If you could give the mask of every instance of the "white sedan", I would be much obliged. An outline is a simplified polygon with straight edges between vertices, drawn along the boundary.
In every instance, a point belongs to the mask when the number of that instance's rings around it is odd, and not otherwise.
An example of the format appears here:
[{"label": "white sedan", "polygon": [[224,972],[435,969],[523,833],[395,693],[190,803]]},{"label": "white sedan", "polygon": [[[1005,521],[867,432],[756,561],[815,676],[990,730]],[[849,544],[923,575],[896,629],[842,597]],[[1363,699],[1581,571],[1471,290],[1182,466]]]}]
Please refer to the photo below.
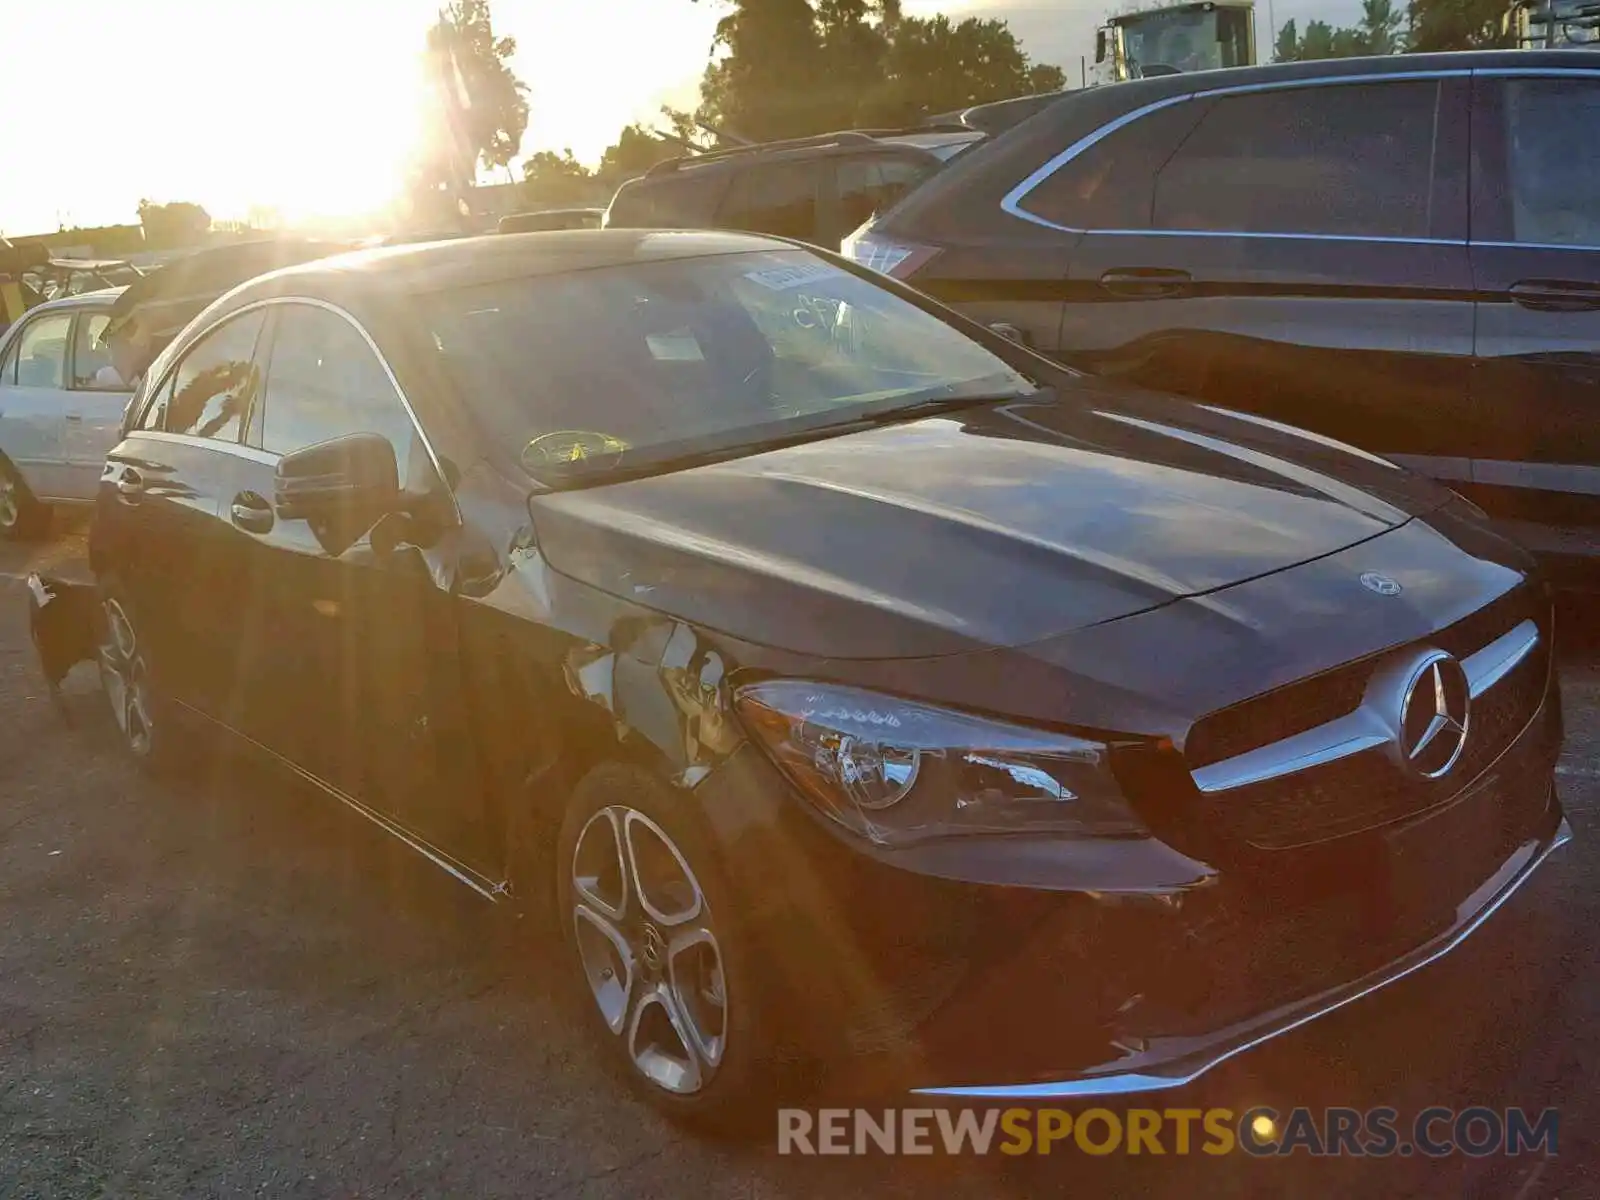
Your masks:
[{"label": "white sedan", "polygon": [[0,538],[37,536],[47,528],[51,506],[93,502],[107,452],[115,446],[131,389],[117,377],[103,338],[119,288],[63,298],[31,309],[0,338]]}]

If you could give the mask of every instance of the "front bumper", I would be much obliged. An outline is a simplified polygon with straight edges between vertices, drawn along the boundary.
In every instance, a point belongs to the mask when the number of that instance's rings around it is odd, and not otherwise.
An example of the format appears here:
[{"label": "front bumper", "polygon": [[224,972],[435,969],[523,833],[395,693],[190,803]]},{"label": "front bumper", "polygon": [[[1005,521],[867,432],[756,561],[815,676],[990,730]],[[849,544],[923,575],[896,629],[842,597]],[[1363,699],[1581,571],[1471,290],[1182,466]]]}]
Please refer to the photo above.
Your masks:
[{"label": "front bumper", "polygon": [[1235,842],[1212,847],[1163,836],[1128,840],[978,840],[916,852],[869,853],[824,829],[761,753],[748,746],[703,783],[700,793],[738,890],[747,900],[768,1000],[807,1056],[827,1061],[832,1092],[1016,1099],[1115,1095],[1183,1086],[1221,1062],[1370,994],[1447,954],[1483,925],[1570,834],[1551,780],[1562,737],[1559,691],[1547,673],[1543,702],[1512,743],[1461,792],[1412,817],[1297,848],[1263,850]]},{"label": "front bumper", "polygon": [[1411,974],[1451,952],[1479,929],[1533,874],[1551,853],[1572,839],[1570,825],[1553,803],[1554,829],[1523,842],[1478,890],[1458,905],[1456,924],[1407,954],[1356,979],[1204,1035],[1150,1039],[1140,1049],[1058,1080],[1015,1084],[971,1084],[915,1087],[916,1094],[977,1099],[1039,1100],[1076,1098],[1146,1092],[1183,1086],[1224,1061],[1337,1010]]}]

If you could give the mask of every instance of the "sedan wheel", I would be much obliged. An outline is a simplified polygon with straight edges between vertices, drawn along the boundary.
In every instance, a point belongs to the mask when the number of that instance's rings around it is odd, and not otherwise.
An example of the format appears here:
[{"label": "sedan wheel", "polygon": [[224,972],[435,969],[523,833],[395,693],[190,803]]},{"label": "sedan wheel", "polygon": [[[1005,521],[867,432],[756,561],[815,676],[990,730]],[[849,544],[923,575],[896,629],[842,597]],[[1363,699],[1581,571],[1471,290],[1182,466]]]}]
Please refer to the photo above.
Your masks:
[{"label": "sedan wheel", "polygon": [[673,1096],[691,1097],[709,1087],[725,1057],[729,1030],[727,975],[710,903],[686,855],[661,826],[644,813],[623,805],[610,805],[592,814],[578,835],[571,862],[570,891],[574,942],[586,983],[607,1029],[622,1042],[623,1052],[643,1079]]},{"label": "sedan wheel", "polygon": [[99,664],[102,684],[126,747],[139,759],[149,759],[154,748],[156,731],[148,667],[134,624],[121,601],[114,597],[106,600],[104,607],[105,627],[99,652]]},{"label": "sedan wheel", "polygon": [[48,510],[39,505],[10,464],[4,458],[0,458],[0,538],[16,540],[35,538],[44,532]]}]

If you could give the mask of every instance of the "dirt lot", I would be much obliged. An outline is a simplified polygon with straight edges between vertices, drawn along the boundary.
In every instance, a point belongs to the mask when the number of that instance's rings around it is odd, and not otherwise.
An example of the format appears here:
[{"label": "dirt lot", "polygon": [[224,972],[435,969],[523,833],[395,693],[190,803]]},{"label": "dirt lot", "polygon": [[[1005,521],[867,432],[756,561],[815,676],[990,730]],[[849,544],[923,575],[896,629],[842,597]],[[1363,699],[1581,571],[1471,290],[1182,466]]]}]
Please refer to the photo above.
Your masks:
[{"label": "dirt lot", "polygon": [[[1600,636],[1576,637],[1564,656],[1569,739],[1560,785],[1578,837],[1487,928],[1452,957],[1376,997],[1226,1066],[1163,1105],[1392,1105],[1407,1113],[1432,1104],[1561,1109],[1559,1156],[1446,1160],[1088,1159],[1072,1150],[1029,1162],[780,1158],[770,1145],[730,1146],[691,1139],[631,1100],[594,1065],[550,976],[552,954],[533,932],[329,801],[250,765],[159,788],[140,779],[118,756],[89,672],[70,681],[71,729],[48,703],[27,642],[21,574],[32,562],[70,560],[78,550],[71,537],[50,547],[0,553],[0,1196],[817,1197],[939,1194],[942,1198],[1109,1193],[1572,1196],[1600,1193],[1594,1065],[1600,1062],[1600,855]],[[1565,620],[1568,634],[1596,627],[1595,607],[1579,606]]]}]

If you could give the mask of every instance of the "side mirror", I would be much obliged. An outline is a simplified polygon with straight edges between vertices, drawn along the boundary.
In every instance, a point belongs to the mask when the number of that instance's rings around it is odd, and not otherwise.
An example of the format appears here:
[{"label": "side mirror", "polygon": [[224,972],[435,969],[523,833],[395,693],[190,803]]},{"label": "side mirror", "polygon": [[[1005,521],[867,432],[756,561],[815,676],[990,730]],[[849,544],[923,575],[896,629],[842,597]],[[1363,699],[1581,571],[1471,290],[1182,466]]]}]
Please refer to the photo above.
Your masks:
[{"label": "side mirror", "polygon": [[359,534],[380,518],[396,510],[401,502],[396,455],[390,442],[380,434],[357,433],[324,442],[285,455],[278,464],[275,480],[275,507],[280,520],[300,519]]},{"label": "side mirror", "polygon": [[1095,61],[1097,65],[1105,62],[1107,54],[1107,35],[1105,29],[1099,29],[1096,33],[1096,42]]}]

